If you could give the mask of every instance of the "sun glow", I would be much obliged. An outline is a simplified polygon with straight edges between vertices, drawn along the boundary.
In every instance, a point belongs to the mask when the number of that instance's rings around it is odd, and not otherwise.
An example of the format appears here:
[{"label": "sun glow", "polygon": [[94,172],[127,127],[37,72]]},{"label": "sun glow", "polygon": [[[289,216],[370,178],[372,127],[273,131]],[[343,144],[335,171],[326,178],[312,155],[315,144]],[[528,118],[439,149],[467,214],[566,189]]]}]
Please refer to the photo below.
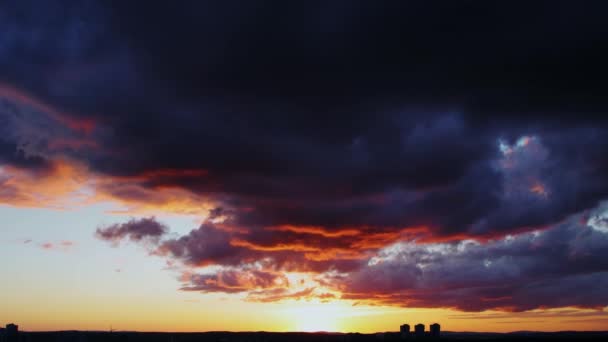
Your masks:
[{"label": "sun glow", "polygon": [[292,328],[296,331],[313,332],[323,331],[332,332],[342,331],[343,327],[340,323],[342,319],[348,316],[352,307],[345,303],[336,301],[327,303],[314,302],[306,303],[296,303],[294,307],[286,309],[286,313],[294,323]]}]

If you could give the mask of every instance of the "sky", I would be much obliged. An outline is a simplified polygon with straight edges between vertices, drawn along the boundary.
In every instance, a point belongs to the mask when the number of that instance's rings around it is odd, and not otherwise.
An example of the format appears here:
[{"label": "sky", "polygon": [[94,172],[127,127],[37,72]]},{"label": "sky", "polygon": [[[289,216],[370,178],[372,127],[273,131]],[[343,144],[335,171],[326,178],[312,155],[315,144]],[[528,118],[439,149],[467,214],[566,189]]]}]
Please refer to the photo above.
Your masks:
[{"label": "sky", "polygon": [[401,323],[438,323],[450,331],[605,330],[608,319],[608,106],[606,96],[608,27],[602,2],[490,2],[296,1],[148,2],[77,0],[7,0],[0,5],[0,325],[15,322],[24,330],[255,331],[396,331]]}]

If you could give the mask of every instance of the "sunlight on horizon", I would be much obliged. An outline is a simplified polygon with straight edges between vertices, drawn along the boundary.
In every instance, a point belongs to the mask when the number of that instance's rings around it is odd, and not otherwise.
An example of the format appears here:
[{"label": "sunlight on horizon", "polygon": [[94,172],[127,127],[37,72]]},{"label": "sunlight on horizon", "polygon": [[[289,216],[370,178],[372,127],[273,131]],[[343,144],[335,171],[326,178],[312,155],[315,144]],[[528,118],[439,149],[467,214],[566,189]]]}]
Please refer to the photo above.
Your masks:
[{"label": "sunlight on horizon", "polygon": [[318,332],[320,331],[335,332],[344,330],[340,323],[340,318],[347,317],[352,309],[350,305],[340,301],[334,301],[327,303],[298,303],[293,307],[283,310],[293,322],[294,326],[294,330],[308,332]]}]

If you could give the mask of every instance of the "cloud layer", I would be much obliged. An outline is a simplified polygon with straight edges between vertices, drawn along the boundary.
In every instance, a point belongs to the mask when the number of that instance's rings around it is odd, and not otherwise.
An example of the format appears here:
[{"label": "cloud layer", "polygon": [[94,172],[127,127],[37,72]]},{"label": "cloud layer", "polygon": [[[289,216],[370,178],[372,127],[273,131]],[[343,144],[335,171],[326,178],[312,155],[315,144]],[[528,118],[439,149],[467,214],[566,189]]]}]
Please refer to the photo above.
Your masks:
[{"label": "cloud layer", "polygon": [[[497,309],[518,310],[547,306],[603,306],[607,301],[593,286],[606,283],[602,249],[593,246],[604,242],[602,201],[608,199],[608,126],[605,94],[607,26],[604,19],[605,5],[555,2],[550,6],[528,5],[525,12],[512,6],[473,4],[378,4],[367,2],[307,2],[290,7],[240,1],[222,4],[190,3],[172,7],[114,2],[56,0],[34,5],[29,1],[13,1],[0,6],[0,185],[0,203],[21,206],[61,207],[103,200],[119,201],[129,212],[168,211],[202,216],[204,223],[184,236],[167,236],[168,229],[151,217],[97,229],[97,237],[116,243],[124,239],[148,244],[151,253],[181,264],[191,273],[183,288],[205,292],[244,292],[256,299],[340,296],[384,304],[451,307],[467,310]],[[555,295],[574,288],[588,288],[587,293],[558,302]],[[315,283],[284,281],[289,273],[309,272]],[[549,245],[562,245],[567,253],[583,253],[585,262],[572,262],[573,255],[556,253]],[[592,212],[598,217],[591,225],[571,223]],[[440,294],[421,293],[430,284],[442,289]],[[422,270],[417,259],[433,261]],[[480,258],[495,266],[480,266]],[[467,273],[469,279],[451,279]]]},{"label": "cloud layer", "polygon": [[[409,307],[438,307],[469,311],[497,310],[512,311],[568,307],[601,309],[608,304],[605,288],[608,283],[608,264],[605,253],[608,249],[608,236],[602,224],[607,215],[605,204],[587,214],[574,215],[549,228],[480,242],[471,239],[448,242],[423,242],[416,238],[395,242],[385,241],[346,258],[335,254],[328,258],[323,257],[324,249],[307,236],[308,232],[300,232],[298,238],[310,244],[291,245],[287,242],[265,248],[248,241],[260,239],[259,234],[229,231],[225,226],[206,223],[180,238],[171,238],[167,235],[161,242],[157,231],[140,232],[137,241],[147,236],[156,238],[156,244],[149,248],[151,252],[183,265],[186,270],[202,269],[204,273],[183,272],[180,278],[184,291],[235,293],[247,293],[247,299],[265,302],[297,298],[340,298],[373,305],[393,305]],[[312,282],[288,280],[293,272],[314,274]],[[111,226],[104,230],[98,230],[98,237],[114,242],[115,227]],[[353,241],[337,236],[344,249],[355,247]],[[140,226],[138,221],[130,221],[133,226]],[[282,234],[272,239],[285,239]],[[151,222],[150,217],[141,222]]]},{"label": "cloud layer", "polygon": [[608,281],[608,266],[604,252],[608,246],[608,235],[589,226],[579,217],[575,217],[541,232],[526,233],[482,244],[470,241],[463,241],[456,243],[423,245],[412,243],[398,244],[380,253],[366,266],[338,281],[345,298],[368,300],[371,296],[375,302],[416,307],[447,307],[470,311],[493,309],[517,311],[545,308],[575,306],[602,309],[608,302],[608,298],[603,290]]}]

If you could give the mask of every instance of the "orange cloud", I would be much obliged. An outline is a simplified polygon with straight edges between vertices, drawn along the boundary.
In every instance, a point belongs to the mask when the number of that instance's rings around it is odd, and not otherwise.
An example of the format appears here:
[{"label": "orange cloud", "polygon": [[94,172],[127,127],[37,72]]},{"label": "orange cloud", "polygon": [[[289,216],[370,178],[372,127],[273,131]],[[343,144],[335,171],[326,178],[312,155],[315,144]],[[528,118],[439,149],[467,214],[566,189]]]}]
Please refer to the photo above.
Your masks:
[{"label": "orange cloud", "polygon": [[369,256],[365,253],[357,250],[351,249],[332,248],[330,249],[325,249],[318,251],[314,253],[309,252],[304,254],[305,258],[312,261],[326,261],[338,259],[347,260],[352,260],[363,259]]},{"label": "orange cloud", "polygon": [[187,215],[206,216],[209,210],[215,207],[214,203],[207,199],[180,188],[168,187],[152,188],[144,186],[138,182],[128,181],[122,178],[104,177],[96,178],[95,185],[97,192],[91,202],[107,201],[119,203],[122,207],[111,212],[118,214],[148,214],[160,211],[170,213],[174,213]]},{"label": "orange cloud", "polygon": [[[42,207],[58,209],[67,209],[71,207],[102,202],[116,203],[120,207],[111,212],[118,214],[153,214],[159,211],[204,217],[211,208],[216,206],[210,201],[183,188],[169,187],[151,188],[142,185],[148,178],[141,176],[131,178],[104,176],[90,172],[86,166],[65,158],[50,161],[51,166],[48,170],[40,171],[23,169],[8,165],[0,167],[0,203],[23,207]],[[171,175],[177,172],[163,170],[149,174],[156,175]],[[191,171],[184,174],[201,174],[205,171]]]},{"label": "orange cloud", "polygon": [[262,302],[265,303],[272,302],[276,302],[289,299],[298,300],[303,299],[307,299],[311,298],[315,296],[313,292],[316,288],[308,288],[298,291],[294,292],[290,292],[285,289],[280,288],[278,289],[266,290],[258,291],[254,291],[249,294],[246,299],[248,301]]},{"label": "orange cloud", "polygon": [[280,243],[270,246],[266,246],[258,244],[253,243],[242,239],[237,238],[233,238],[230,242],[231,245],[237,247],[242,247],[253,250],[257,251],[272,252],[284,251],[305,252],[319,252],[321,248],[308,246],[304,244],[296,243]]},{"label": "orange cloud", "polygon": [[4,166],[0,168],[0,181],[3,190],[0,193],[0,202],[14,206],[35,207],[65,208],[78,202],[83,199],[84,194],[80,192],[86,185],[89,180],[86,170],[79,166],[67,162],[63,160],[59,160],[52,163],[50,170],[40,171],[33,171],[21,169],[10,166]]},{"label": "orange cloud", "polygon": [[270,227],[266,228],[267,230],[276,231],[288,231],[298,233],[320,235],[324,237],[330,237],[328,238],[336,237],[349,236],[353,236],[357,235],[361,233],[358,229],[345,229],[333,231],[330,231],[322,227],[306,226],[302,226],[282,225],[284,226]]}]

